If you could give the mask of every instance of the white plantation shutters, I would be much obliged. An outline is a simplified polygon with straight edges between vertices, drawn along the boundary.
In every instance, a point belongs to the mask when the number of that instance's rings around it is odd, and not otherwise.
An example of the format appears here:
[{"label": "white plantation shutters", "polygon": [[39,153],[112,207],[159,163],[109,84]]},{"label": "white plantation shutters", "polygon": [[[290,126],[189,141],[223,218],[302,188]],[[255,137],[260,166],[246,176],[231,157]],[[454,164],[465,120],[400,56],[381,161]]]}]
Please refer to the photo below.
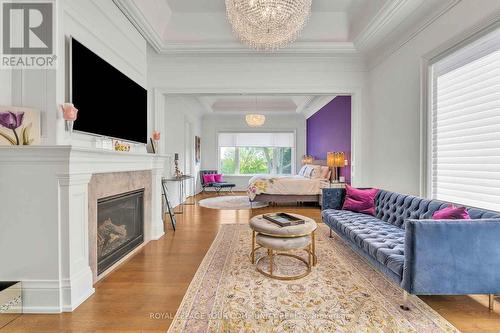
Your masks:
[{"label": "white plantation shutters", "polygon": [[251,132],[247,133],[219,133],[218,143],[219,141],[219,147],[291,147],[291,148],[295,147],[295,136],[293,132],[257,133],[259,132]]},{"label": "white plantation shutters", "polygon": [[430,154],[431,166],[431,193],[433,198],[465,205],[500,211],[500,44],[499,31],[495,31],[439,61],[433,65],[433,100],[431,123],[431,150]]}]

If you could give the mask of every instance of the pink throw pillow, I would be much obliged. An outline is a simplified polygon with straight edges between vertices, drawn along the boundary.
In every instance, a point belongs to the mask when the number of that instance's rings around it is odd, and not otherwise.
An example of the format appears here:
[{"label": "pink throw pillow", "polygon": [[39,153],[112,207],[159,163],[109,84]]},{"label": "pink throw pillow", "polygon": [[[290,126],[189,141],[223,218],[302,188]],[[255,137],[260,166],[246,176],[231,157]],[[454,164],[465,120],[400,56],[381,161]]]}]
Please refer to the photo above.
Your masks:
[{"label": "pink throw pillow", "polygon": [[432,216],[432,218],[437,220],[446,219],[463,219],[467,220],[471,219],[466,208],[464,207],[458,207],[451,205],[447,207],[446,207],[434,212]]},{"label": "pink throw pillow", "polygon": [[223,182],[223,175],[221,174],[214,174],[214,181],[219,183],[222,182]]},{"label": "pink throw pillow", "polygon": [[214,175],[215,174],[204,174],[203,176],[203,180],[205,184],[211,183],[215,182]]},{"label": "pink throw pillow", "polygon": [[346,195],[344,203],[342,209],[374,216],[375,214],[375,198],[379,190],[377,189],[359,189],[346,185]]}]

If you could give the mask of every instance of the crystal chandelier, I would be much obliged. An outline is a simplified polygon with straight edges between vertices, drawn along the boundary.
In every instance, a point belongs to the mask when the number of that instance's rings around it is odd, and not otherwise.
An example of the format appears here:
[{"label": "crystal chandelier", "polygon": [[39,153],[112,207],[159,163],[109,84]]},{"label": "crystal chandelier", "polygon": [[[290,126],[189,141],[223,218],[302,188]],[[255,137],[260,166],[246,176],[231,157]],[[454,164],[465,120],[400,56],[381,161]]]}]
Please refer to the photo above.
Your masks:
[{"label": "crystal chandelier", "polygon": [[233,32],[241,39],[241,41],[258,50],[276,50],[296,40],[306,23],[310,15],[312,0],[225,0],[228,19],[233,28]]}]

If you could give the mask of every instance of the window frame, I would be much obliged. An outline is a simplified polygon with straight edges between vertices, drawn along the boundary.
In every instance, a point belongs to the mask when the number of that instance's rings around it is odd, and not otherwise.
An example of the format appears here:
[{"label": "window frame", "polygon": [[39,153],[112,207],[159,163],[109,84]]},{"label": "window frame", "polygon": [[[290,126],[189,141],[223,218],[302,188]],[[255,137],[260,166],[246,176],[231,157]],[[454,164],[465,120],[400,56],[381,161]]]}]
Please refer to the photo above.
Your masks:
[{"label": "window frame", "polygon": [[[296,157],[297,141],[296,130],[264,130],[260,131],[238,130],[221,130],[216,132],[216,145],[217,167],[220,171],[222,166],[220,157],[221,153],[221,148],[219,144],[219,135],[225,133],[286,133],[290,133],[293,135],[294,147],[290,147],[291,149],[291,174],[279,174],[269,173],[265,175],[277,176],[292,175],[296,174]],[[260,174],[242,174],[238,173],[236,174],[225,174],[225,176],[238,177],[251,177]]]},{"label": "window frame", "polygon": [[[421,77],[420,122],[420,196],[433,199],[433,186],[432,182],[433,172],[433,161],[432,157],[433,141],[432,137],[433,115],[433,104],[436,91],[436,76],[434,72],[434,67],[438,62],[451,55],[467,47],[478,40],[500,28],[500,21],[494,21],[486,22],[483,26],[477,27],[461,34],[461,35],[422,57],[420,73]],[[484,50],[476,52],[472,57],[456,61],[449,67],[449,70],[455,69],[483,56],[490,52]]]}]

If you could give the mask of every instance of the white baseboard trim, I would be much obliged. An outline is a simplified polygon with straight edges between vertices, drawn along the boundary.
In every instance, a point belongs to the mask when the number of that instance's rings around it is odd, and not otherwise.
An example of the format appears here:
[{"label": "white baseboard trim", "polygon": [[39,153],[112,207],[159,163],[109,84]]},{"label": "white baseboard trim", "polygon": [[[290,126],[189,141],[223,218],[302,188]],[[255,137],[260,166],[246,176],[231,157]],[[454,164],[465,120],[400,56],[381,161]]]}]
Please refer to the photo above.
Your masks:
[{"label": "white baseboard trim", "polygon": [[74,304],[72,304],[64,305],[62,308],[62,312],[72,312],[85,301],[91,296],[94,294],[95,290],[96,289],[92,288],[85,293],[86,294],[81,295],[79,299],[75,300]]},{"label": "white baseboard trim", "polygon": [[23,304],[23,313],[51,313],[72,312],[96,291],[92,285],[92,273],[89,267],[77,274],[70,279],[64,280],[22,280]]},{"label": "white baseboard trim", "polygon": [[60,308],[58,307],[51,307],[47,306],[47,307],[44,306],[40,307],[32,306],[28,306],[23,304],[23,314],[58,314],[62,312]]},{"label": "white baseboard trim", "polygon": [[94,293],[93,282],[93,274],[89,266],[87,266],[69,279],[63,280],[61,291],[62,293],[62,312],[71,312],[75,309],[89,297]]},{"label": "white baseboard trim", "polygon": [[161,224],[155,224],[153,227],[151,238],[151,240],[159,240],[165,233],[164,228],[164,224],[162,220]]},{"label": "white baseboard trim", "polygon": [[62,312],[61,301],[61,284],[59,280],[22,280],[23,306],[23,313],[58,313]]}]

